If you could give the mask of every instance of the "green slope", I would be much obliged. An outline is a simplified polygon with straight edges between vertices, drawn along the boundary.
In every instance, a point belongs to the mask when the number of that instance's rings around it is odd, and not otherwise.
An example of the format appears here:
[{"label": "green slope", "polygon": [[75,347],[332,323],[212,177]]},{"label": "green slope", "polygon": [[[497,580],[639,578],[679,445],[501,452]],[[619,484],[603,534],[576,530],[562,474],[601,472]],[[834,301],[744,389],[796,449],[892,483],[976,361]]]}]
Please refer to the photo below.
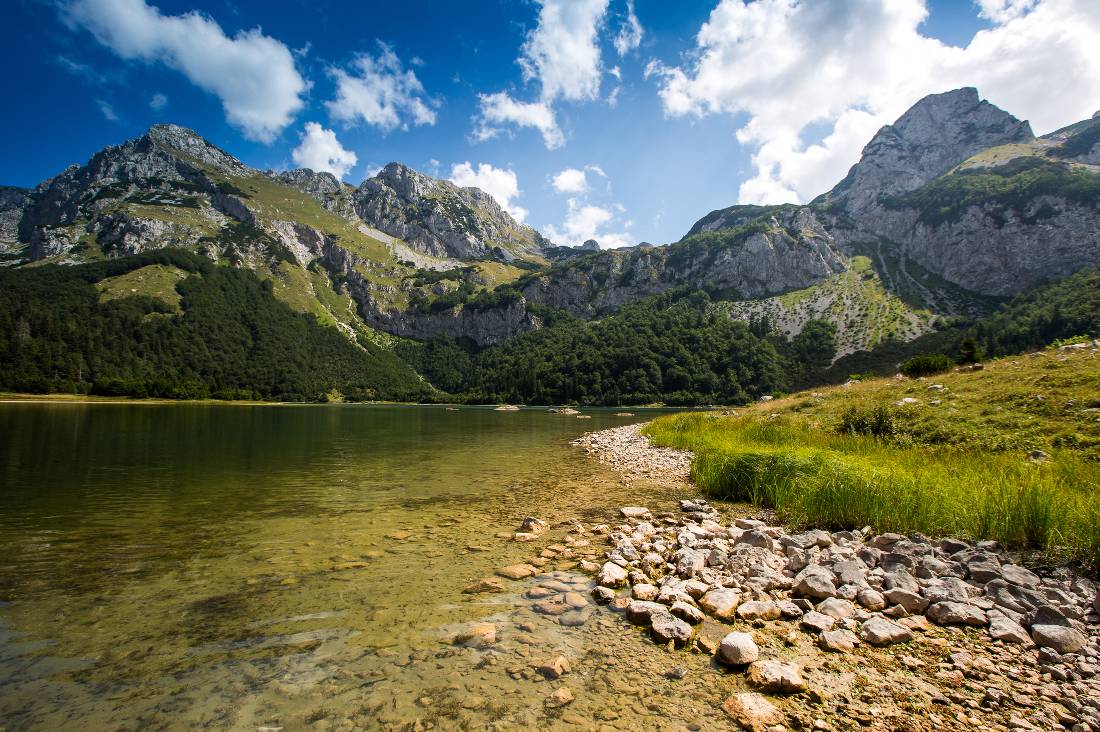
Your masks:
[{"label": "green slope", "polygon": [[[170,250],[88,264],[68,266],[50,265],[0,273],[0,389],[39,392],[61,391],[180,398],[226,397],[304,401],[330,398],[411,400],[428,396],[431,391],[403,361],[365,339],[350,340],[334,328],[322,325],[314,316],[296,312],[275,298],[272,285],[249,270],[215,266],[196,254]],[[188,275],[164,292],[173,271]],[[144,292],[125,283],[150,285]]]}]

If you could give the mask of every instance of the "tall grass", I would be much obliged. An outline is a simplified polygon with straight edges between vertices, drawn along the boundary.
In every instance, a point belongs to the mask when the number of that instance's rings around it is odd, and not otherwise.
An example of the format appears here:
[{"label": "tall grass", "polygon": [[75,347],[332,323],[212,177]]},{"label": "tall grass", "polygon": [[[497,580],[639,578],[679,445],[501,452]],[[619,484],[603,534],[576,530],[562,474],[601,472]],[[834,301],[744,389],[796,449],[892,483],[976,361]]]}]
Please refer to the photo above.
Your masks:
[{"label": "tall grass", "polygon": [[772,508],[788,524],[839,529],[870,525],[878,531],[912,532],[996,540],[1009,547],[1042,550],[1054,558],[1075,558],[1096,571],[1100,566],[1100,465],[1068,451],[1057,451],[1049,462],[1033,463],[1020,453],[988,452],[971,446],[957,447],[895,444],[869,435],[826,431],[798,418],[721,418],[696,412],[659,418],[645,430],[656,444],[695,451],[691,475],[706,495]]}]

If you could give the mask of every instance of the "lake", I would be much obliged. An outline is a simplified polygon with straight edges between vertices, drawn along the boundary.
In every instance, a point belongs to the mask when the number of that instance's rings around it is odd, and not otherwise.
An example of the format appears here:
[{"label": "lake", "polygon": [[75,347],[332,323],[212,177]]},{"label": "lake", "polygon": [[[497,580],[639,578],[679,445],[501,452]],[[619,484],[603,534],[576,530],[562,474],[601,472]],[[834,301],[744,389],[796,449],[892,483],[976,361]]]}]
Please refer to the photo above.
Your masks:
[{"label": "lake", "polygon": [[[605,724],[622,729],[708,727],[723,690],[704,678],[672,682],[664,675],[677,661],[603,607],[577,628],[533,611],[526,592],[552,578],[586,594],[591,582],[568,562],[548,562],[541,577],[509,583],[505,593],[463,594],[463,589],[503,565],[527,560],[564,535],[563,521],[610,522],[621,505],[644,503],[656,510],[672,506],[678,495],[643,483],[631,486],[569,442],[586,431],[648,419],[653,413],[621,418],[612,410],[585,410],[591,420],[547,413],[543,408],[501,413],[488,408],[423,406],[10,403],[0,406],[0,728],[14,729],[510,729]],[[451,641],[472,620],[497,624],[497,643],[470,649]],[[522,544],[505,537],[529,514],[555,526],[539,543]],[[571,660],[573,672],[551,683],[531,668],[561,653]],[[565,684],[577,700],[563,710],[546,707],[545,697]]]}]

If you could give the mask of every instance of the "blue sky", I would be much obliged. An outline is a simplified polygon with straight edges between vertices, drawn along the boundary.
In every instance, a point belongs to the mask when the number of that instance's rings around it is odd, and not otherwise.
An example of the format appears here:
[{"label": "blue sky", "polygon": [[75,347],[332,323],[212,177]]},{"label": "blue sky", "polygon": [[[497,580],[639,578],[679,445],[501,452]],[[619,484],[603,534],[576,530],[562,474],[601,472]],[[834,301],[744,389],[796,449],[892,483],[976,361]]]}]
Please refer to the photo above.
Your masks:
[{"label": "blue sky", "polygon": [[485,187],[523,220],[564,244],[594,236],[606,245],[675,241],[707,211],[735,203],[807,200],[839,180],[877,127],[892,120],[924,94],[972,84],[997,105],[1032,121],[1039,134],[1088,116],[1100,106],[1100,11],[1093,0],[685,0],[547,0],[540,2],[263,2],[255,0],[12,0],[0,33],[5,89],[0,183],[30,186],[159,122],[181,123],[258,168],[329,167],[356,185],[373,169],[395,159],[427,173]]}]

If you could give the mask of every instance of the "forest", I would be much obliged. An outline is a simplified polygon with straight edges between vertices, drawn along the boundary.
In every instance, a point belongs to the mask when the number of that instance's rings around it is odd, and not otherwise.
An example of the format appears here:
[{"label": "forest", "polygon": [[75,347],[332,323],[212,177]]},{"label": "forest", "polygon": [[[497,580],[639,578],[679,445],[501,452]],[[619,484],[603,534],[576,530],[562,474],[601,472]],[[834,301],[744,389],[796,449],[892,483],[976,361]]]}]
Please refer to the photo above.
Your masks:
[{"label": "forest", "polygon": [[[160,251],[76,266],[47,265],[0,272],[0,390],[36,393],[64,392],[183,399],[205,398],[316,401],[334,398],[414,401],[432,392],[397,356],[366,341],[354,344],[336,330],[319,324],[314,317],[295,312],[274,297],[271,284],[249,270],[215,266],[199,255],[173,250]],[[95,283],[153,264],[174,266],[190,274],[176,285],[182,312],[177,314],[163,300],[142,294],[102,301]]]}]

